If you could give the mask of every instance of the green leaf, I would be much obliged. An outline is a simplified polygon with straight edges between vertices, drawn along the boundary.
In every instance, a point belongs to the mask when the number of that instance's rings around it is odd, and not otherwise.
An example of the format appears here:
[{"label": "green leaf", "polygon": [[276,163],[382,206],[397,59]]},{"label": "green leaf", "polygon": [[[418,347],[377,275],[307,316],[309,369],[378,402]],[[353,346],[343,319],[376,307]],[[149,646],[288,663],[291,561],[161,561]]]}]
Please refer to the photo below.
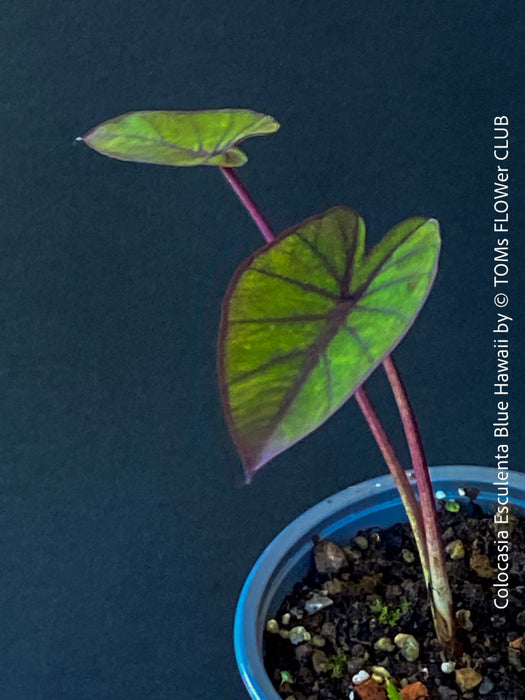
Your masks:
[{"label": "green leaf", "polygon": [[273,133],[279,129],[279,124],[270,116],[243,109],[225,109],[221,110],[187,111],[145,111],[131,112],[111,119],[92,129],[79,139],[95,150],[107,156],[121,160],[179,166],[210,165],[228,167],[237,167],[246,163],[248,157],[236,146],[248,137]]},{"label": "green leaf", "polygon": [[421,217],[411,218],[395,226],[371,252],[365,254],[365,224],[354,210],[337,207],[301,223],[262,248],[238,268],[231,282],[224,302],[220,329],[218,362],[222,399],[230,430],[240,453],[248,482],[258,468],[314,430],[339,408],[402,339],[422,307],[436,274],[440,242],[438,221]]},{"label": "green leaf", "polygon": [[392,683],[391,681],[387,679],[386,682],[387,693],[389,700],[402,700],[402,698],[400,694],[396,688]]}]

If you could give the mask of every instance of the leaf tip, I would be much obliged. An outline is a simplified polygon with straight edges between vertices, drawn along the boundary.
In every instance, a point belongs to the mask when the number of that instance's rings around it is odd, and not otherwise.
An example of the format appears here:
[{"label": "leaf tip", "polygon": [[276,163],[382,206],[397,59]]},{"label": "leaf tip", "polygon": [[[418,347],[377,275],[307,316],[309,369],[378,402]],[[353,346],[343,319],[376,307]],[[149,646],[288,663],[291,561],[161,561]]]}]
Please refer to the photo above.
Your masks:
[{"label": "leaf tip", "polygon": [[242,464],[245,477],[245,481],[246,485],[250,485],[256,475],[260,470],[263,467],[276,455],[274,454],[245,454],[242,457]]}]

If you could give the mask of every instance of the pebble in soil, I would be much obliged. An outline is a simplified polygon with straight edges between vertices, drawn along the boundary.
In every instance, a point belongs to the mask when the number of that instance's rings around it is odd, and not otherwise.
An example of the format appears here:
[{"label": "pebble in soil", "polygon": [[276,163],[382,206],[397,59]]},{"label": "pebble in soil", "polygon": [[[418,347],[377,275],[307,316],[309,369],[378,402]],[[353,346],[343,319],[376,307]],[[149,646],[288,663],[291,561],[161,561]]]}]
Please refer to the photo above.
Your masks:
[{"label": "pebble in soil", "polygon": [[265,632],[266,668],[280,696],[286,700],[347,700],[352,696],[359,700],[359,676],[378,683],[389,674],[398,686],[421,682],[427,687],[429,700],[525,700],[525,518],[513,515],[509,535],[508,561],[509,565],[508,608],[498,611],[494,605],[494,578],[498,560],[498,534],[492,516],[486,515],[471,499],[456,513],[443,507],[440,515],[448,568],[463,656],[454,663],[444,655],[435,638],[426,592],[421,577],[415,545],[408,525],[398,524],[384,530],[360,531],[346,546],[317,540],[312,551],[312,570],[284,601],[274,620],[269,623]]}]

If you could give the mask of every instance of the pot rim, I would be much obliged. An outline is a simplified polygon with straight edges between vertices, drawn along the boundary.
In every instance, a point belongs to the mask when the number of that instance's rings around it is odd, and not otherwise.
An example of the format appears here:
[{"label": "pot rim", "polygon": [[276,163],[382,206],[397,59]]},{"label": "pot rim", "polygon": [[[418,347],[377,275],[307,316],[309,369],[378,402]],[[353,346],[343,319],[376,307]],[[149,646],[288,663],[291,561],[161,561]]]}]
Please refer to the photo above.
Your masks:
[{"label": "pot rim", "polygon": [[[324,499],[301,514],[282,530],[263,551],[252,568],[242,588],[236,610],[234,625],[234,647],[238,668],[245,687],[253,699],[280,700],[264,668],[262,649],[262,630],[258,629],[260,604],[265,599],[268,586],[277,567],[287,556],[295,544],[308,533],[317,528],[326,520],[351,504],[369,499],[374,493],[394,491],[392,505],[401,501],[391,475],[384,474],[350,486]],[[458,465],[430,467],[433,484],[438,482],[441,489],[445,483],[463,485],[469,481],[489,486],[494,499],[485,497],[485,501],[497,501],[498,468],[494,467]],[[508,470],[508,484],[511,491],[511,502],[525,509],[525,473]],[[357,512],[364,517],[380,508],[376,504]],[[516,489],[522,492],[517,499],[512,493]],[[412,472],[407,472],[413,485]],[[380,506],[386,507],[387,501]]]}]

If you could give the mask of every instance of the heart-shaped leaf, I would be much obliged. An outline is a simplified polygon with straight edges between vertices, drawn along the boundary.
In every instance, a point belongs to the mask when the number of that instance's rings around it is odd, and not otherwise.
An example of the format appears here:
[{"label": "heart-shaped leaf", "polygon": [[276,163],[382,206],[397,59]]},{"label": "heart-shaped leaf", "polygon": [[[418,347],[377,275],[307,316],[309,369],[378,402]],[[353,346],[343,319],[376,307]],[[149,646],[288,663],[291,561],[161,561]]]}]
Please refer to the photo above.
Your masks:
[{"label": "heart-shaped leaf", "polygon": [[258,468],[314,430],[339,408],[405,335],[423,304],[435,277],[440,244],[439,225],[435,219],[411,218],[395,226],[374,249],[365,254],[365,225],[355,210],[337,207],[301,223],[262,248],[238,268],[230,284],[223,306],[219,343],[218,363],[222,398],[230,430],[240,453],[248,481]]},{"label": "heart-shaped leaf", "polygon": [[105,155],[121,160],[180,166],[210,165],[228,167],[237,167],[246,163],[247,157],[237,146],[240,142],[249,137],[273,133],[279,129],[279,124],[270,116],[243,109],[226,109],[220,110],[186,111],[141,111],[128,113],[109,120],[92,129],[79,139],[95,150]]}]

